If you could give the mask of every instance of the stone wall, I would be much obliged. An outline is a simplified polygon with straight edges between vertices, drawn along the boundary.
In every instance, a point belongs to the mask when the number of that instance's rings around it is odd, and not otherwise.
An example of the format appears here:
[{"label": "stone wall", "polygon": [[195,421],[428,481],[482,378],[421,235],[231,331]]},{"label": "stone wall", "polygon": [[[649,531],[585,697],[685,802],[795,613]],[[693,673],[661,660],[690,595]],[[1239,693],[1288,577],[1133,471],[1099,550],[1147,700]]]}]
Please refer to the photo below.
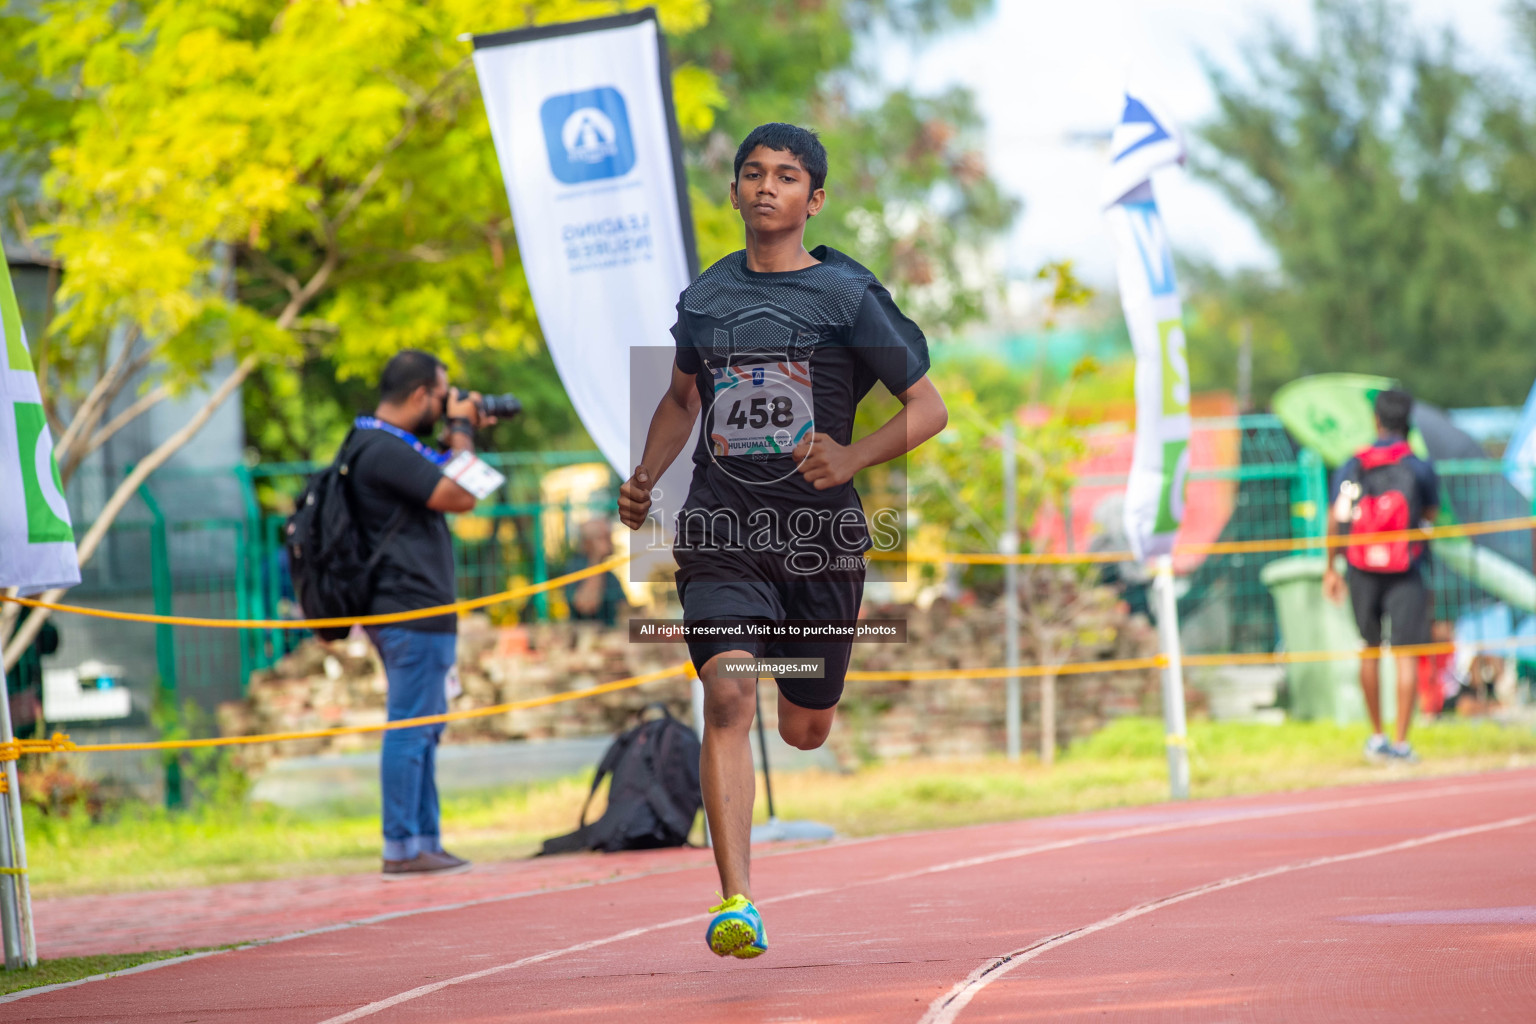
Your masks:
[{"label": "stone wall", "polygon": [[[461,621],[459,667],[463,691],[450,708],[464,710],[544,697],[674,665],[688,659],[684,644],[630,644],[625,631],[559,622],[496,628],[479,615]],[[830,743],[841,762],[914,756],[958,758],[1002,751],[1005,740],[1003,679],[936,678],[849,682]],[[375,724],[385,720],[385,680],[368,640],[358,637],[328,647],[309,641],[270,670],[253,675],[247,699],[220,708],[220,727],[227,736]],[[869,617],[908,619],[907,644],[857,644],[853,656],[854,669],[920,673],[1003,665],[1002,607],[938,602],[924,611],[909,605],[865,608]],[[447,729],[448,743],[593,735],[616,732],[650,701],[665,701],[680,717],[689,714],[689,681],[682,676],[596,697],[454,722]],[[1057,744],[1066,746],[1118,716],[1159,713],[1159,680],[1155,670],[1069,675],[1057,680]],[[1069,632],[1057,631],[1055,643],[1071,650],[1056,660],[1093,661],[1144,656],[1156,652],[1156,634],[1142,618],[1128,618],[1106,590],[1076,602]],[[362,749],[379,743],[377,733],[253,746],[246,751],[254,759]],[[1036,749],[1039,738],[1039,680],[1024,679],[1024,749]],[[1023,664],[1040,661],[1027,629],[1020,635]],[[762,700],[768,726],[775,724],[772,684]]]}]

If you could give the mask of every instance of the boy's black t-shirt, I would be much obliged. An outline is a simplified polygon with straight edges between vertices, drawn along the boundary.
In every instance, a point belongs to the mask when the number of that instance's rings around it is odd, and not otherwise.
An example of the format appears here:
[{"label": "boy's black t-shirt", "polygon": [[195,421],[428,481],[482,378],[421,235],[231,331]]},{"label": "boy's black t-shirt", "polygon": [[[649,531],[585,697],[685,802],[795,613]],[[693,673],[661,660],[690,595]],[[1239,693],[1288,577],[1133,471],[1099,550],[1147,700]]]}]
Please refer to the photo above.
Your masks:
[{"label": "boy's black t-shirt", "polygon": [[[695,470],[684,512],[730,509],[742,516],[763,508],[785,518],[801,508],[823,513],[862,508],[852,482],[819,491],[796,471],[791,451],[799,433],[811,428],[843,445],[850,444],[857,405],[878,380],[894,395],[906,391],[926,374],[930,366],[926,340],[918,326],[900,312],[888,292],[869,270],[837,251],[821,245],[810,253],[820,263],[794,272],[758,273],[747,268],[745,251],[729,255],[707,270],[681,294],[674,333],[678,369],[696,376],[702,403],[702,427],[694,456]],[[764,373],[785,380],[790,399],[753,404],[752,396]],[[750,433],[779,411],[786,428],[772,441],[775,419],[765,427],[770,436],[766,447],[733,438]],[[794,393],[809,391],[811,410],[800,409]],[[691,545],[688,528],[679,534],[679,546]],[[866,532],[858,551],[869,547]]]},{"label": "boy's black t-shirt", "polygon": [[[357,430],[350,443],[349,471],[356,521],[362,531],[367,553],[375,552],[397,510],[404,509],[402,522],[385,544],[367,614],[384,614],[450,604],[456,600],[452,542],[445,515],[425,506],[442,476],[441,468],[412,448],[407,442],[381,429]],[[404,627],[429,632],[457,632],[457,616],[450,614],[402,623]]]}]

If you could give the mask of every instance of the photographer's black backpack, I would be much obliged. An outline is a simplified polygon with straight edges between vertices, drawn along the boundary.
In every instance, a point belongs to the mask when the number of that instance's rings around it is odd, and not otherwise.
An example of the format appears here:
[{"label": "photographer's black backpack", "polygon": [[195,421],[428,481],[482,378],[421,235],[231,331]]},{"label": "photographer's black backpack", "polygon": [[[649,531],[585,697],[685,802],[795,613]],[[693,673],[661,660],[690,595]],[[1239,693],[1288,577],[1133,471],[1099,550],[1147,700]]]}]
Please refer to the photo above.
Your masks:
[{"label": "photographer's black backpack", "polygon": [[[540,855],[587,850],[612,851],[684,846],[702,802],[699,771],[700,743],[693,730],[670,714],[664,704],[654,703],[642,711],[659,708],[663,716],[642,723],[617,737],[602,759],[579,819],[580,827],[574,832],[544,841]],[[605,814],[590,824],[585,823],[591,801],[605,776],[612,775]]]},{"label": "photographer's black backpack", "polygon": [[[361,531],[354,517],[348,480],[354,431],[347,435],[333,464],[312,477],[297,502],[296,509],[285,525],[284,541],[295,594],[306,618],[339,618],[365,615],[372,595],[376,568],[385,544],[402,523],[404,507],[395,512],[376,551],[367,555]],[[334,626],[314,630],[322,640],[338,640],[347,636],[350,626]]]}]

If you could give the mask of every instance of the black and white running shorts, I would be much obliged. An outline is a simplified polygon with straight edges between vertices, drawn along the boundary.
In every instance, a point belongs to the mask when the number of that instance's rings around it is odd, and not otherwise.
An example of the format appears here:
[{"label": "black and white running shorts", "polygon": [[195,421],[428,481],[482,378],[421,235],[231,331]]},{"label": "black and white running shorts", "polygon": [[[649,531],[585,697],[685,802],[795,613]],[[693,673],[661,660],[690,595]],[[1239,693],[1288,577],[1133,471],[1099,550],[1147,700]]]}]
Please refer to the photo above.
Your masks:
[{"label": "black and white running shorts", "polygon": [[[673,550],[679,566],[677,584],[687,627],[708,622],[758,622],[779,624],[794,620],[851,622],[859,616],[865,574],[862,568],[802,576],[786,571],[780,555],[718,549],[704,551],[678,547]],[[822,638],[797,641],[755,639],[688,639],[688,647],[694,667],[700,670],[713,656],[732,651],[743,651],[757,658],[824,658],[824,679],[778,679],[779,690],[789,702],[815,711],[836,706],[842,694],[852,648],[852,639]]]}]

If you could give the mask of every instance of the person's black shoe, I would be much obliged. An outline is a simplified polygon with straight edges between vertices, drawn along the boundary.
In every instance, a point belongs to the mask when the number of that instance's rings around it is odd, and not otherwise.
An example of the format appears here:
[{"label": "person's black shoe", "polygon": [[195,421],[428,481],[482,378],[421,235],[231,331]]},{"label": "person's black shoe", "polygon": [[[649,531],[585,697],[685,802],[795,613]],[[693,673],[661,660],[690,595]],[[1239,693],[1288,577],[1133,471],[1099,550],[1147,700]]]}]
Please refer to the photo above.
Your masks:
[{"label": "person's black shoe", "polygon": [[443,852],[423,852],[408,860],[384,860],[383,864],[382,875],[385,880],[397,880],[412,877],[449,875],[465,872],[472,866],[470,862]]}]

